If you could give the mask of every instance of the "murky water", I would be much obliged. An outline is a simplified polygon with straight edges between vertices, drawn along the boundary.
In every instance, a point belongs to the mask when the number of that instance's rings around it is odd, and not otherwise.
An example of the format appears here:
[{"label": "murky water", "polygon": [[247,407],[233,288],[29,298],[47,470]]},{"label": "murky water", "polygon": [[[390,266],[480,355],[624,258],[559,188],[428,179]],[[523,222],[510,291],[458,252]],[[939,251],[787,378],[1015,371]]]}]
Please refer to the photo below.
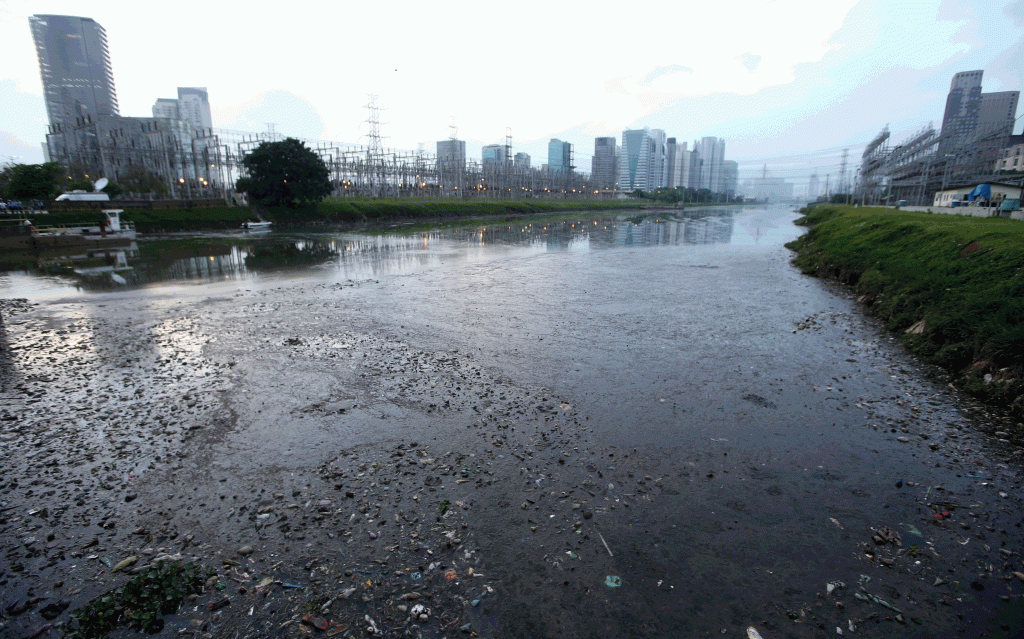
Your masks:
[{"label": "murky water", "polygon": [[46,255],[9,266],[6,272],[0,271],[0,296],[51,299],[84,293],[178,287],[177,294],[201,294],[262,287],[293,278],[311,278],[331,282],[403,275],[427,269],[477,263],[498,258],[522,258],[550,252],[587,252],[614,248],[726,244],[775,244],[792,236],[792,230],[780,229],[780,211],[743,212],[737,228],[735,216],[741,209],[724,207],[683,214],[677,212],[639,217],[580,214],[578,219],[541,222],[498,223],[442,231],[385,233],[374,235],[328,233],[248,232],[189,233],[143,236],[124,249]]},{"label": "murky water", "polygon": [[[198,469],[194,490],[212,484],[209,473],[222,473],[225,493],[250,491],[269,475],[310,492],[309,467],[330,451],[359,446],[379,451],[408,435],[452,450],[463,446],[496,473],[468,513],[485,572],[502,586],[473,623],[488,636],[738,636],[753,623],[765,637],[834,635],[837,627],[860,636],[966,636],[1011,636],[998,619],[1021,615],[1021,598],[1008,557],[1020,552],[1018,494],[1019,463],[972,431],[950,390],[935,384],[845,295],[794,270],[784,243],[800,234],[791,209],[711,208],[689,217],[586,216],[555,222],[521,222],[402,234],[215,234],[143,238],[128,252],[0,274],[0,297],[23,297],[114,325],[126,311],[136,342],[169,330],[196,362],[201,351],[237,377],[226,401],[236,416],[236,429],[207,449],[213,462]],[[525,424],[528,414],[542,430],[520,448],[491,441],[494,420]],[[887,526],[902,533],[909,552],[873,550],[872,531]],[[346,422],[322,407],[354,396],[367,407],[366,415]],[[199,495],[195,525],[217,526],[227,507]],[[151,358],[177,379],[200,364],[156,351]],[[890,609],[852,597],[857,585],[908,612],[901,623]],[[952,503],[962,527],[933,523],[933,510]],[[435,373],[458,359],[461,372],[435,387]],[[843,598],[826,593],[828,582],[842,582]],[[441,396],[452,400],[451,412],[438,414]],[[209,378],[195,392],[223,383]]]}]

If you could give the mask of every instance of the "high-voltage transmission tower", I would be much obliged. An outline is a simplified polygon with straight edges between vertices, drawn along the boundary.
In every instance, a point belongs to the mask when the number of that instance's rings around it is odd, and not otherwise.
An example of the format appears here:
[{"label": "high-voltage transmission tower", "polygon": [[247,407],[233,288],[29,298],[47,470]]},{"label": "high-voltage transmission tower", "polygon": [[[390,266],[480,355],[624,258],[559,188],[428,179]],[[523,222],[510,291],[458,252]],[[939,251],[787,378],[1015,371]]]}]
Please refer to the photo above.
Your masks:
[{"label": "high-voltage transmission tower", "polygon": [[380,109],[377,105],[377,95],[368,94],[369,101],[366,107],[369,112],[367,121],[368,127],[368,140],[366,160],[369,192],[371,197],[379,197],[383,188],[385,169],[385,161],[380,130]]},{"label": "high-voltage transmission tower", "polygon": [[840,173],[839,178],[839,192],[841,193],[848,192],[844,190],[846,186],[845,182],[846,176],[846,167],[847,163],[848,149],[844,149],[842,156]]},{"label": "high-voltage transmission tower", "polygon": [[512,138],[511,127],[506,127],[503,170],[502,191],[501,195],[511,197],[513,165],[512,151]]}]

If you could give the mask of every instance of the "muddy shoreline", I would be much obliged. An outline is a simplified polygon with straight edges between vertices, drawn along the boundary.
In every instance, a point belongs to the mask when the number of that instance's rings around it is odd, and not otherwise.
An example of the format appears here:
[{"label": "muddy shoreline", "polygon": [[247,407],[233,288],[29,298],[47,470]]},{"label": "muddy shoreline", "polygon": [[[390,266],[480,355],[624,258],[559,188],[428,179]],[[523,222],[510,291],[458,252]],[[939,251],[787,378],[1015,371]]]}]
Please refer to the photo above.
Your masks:
[{"label": "muddy shoreline", "polygon": [[[218,576],[170,617],[159,636],[330,637],[743,636],[752,625],[766,638],[834,635],[874,637],[1015,637],[1024,615],[1019,453],[985,431],[969,404],[934,379],[840,293],[814,292],[814,302],[785,308],[785,325],[744,316],[686,343],[688,368],[673,378],[679,356],[664,348],[694,328],[639,327],[629,349],[593,331],[613,323],[619,309],[598,310],[526,335],[489,328],[487,300],[459,315],[421,303],[439,287],[425,276],[394,282],[300,283],[274,289],[157,302],[128,296],[36,304],[4,300],[0,456],[3,460],[0,635],[62,637],[71,613],[159,559],[197,562],[215,569]],[[406,299],[415,314],[373,311]],[[112,568],[131,556],[137,560],[122,572]],[[782,281],[797,280],[779,263]]]}]

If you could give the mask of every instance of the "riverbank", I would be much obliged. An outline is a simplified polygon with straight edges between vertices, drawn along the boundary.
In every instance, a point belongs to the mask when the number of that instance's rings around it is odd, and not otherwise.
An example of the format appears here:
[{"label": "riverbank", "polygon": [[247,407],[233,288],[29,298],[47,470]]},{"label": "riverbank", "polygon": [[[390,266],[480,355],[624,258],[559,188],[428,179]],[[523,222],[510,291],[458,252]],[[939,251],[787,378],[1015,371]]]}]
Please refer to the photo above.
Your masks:
[{"label": "riverbank", "polygon": [[1016,418],[1010,437],[1024,443],[1024,429],[1019,422],[1024,416],[1024,227],[1016,220],[952,216],[876,208],[821,205],[810,208],[797,223],[810,227],[809,232],[786,246],[797,253],[794,263],[806,274],[839,281],[851,287],[859,298],[911,352],[949,372],[955,385],[990,405],[1007,410]]},{"label": "riverbank", "polygon": [[[652,203],[644,200],[576,199],[539,199],[518,200],[496,199],[382,198],[328,198],[311,208],[262,208],[247,206],[228,207],[147,209],[129,207],[121,216],[134,224],[140,233],[237,229],[244,222],[263,218],[274,222],[277,227],[336,226],[353,229],[363,227],[374,228],[402,222],[472,218],[484,216],[552,214],[580,211],[638,210],[652,207]],[[94,219],[100,214],[95,211],[56,211],[43,215],[29,216],[35,223],[55,226],[67,225]]]}]

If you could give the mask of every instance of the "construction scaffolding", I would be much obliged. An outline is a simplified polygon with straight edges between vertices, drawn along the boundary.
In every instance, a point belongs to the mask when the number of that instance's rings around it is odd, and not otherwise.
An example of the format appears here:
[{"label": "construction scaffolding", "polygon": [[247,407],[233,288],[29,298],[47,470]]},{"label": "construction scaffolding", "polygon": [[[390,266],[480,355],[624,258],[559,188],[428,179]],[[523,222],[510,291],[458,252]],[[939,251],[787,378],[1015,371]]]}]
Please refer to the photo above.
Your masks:
[{"label": "construction scaffolding", "polygon": [[891,152],[888,146],[888,142],[890,135],[888,124],[884,129],[869,143],[862,154],[862,159],[860,171],[860,179],[856,194],[857,199],[867,204],[877,204],[882,202],[888,182],[888,169]]}]

